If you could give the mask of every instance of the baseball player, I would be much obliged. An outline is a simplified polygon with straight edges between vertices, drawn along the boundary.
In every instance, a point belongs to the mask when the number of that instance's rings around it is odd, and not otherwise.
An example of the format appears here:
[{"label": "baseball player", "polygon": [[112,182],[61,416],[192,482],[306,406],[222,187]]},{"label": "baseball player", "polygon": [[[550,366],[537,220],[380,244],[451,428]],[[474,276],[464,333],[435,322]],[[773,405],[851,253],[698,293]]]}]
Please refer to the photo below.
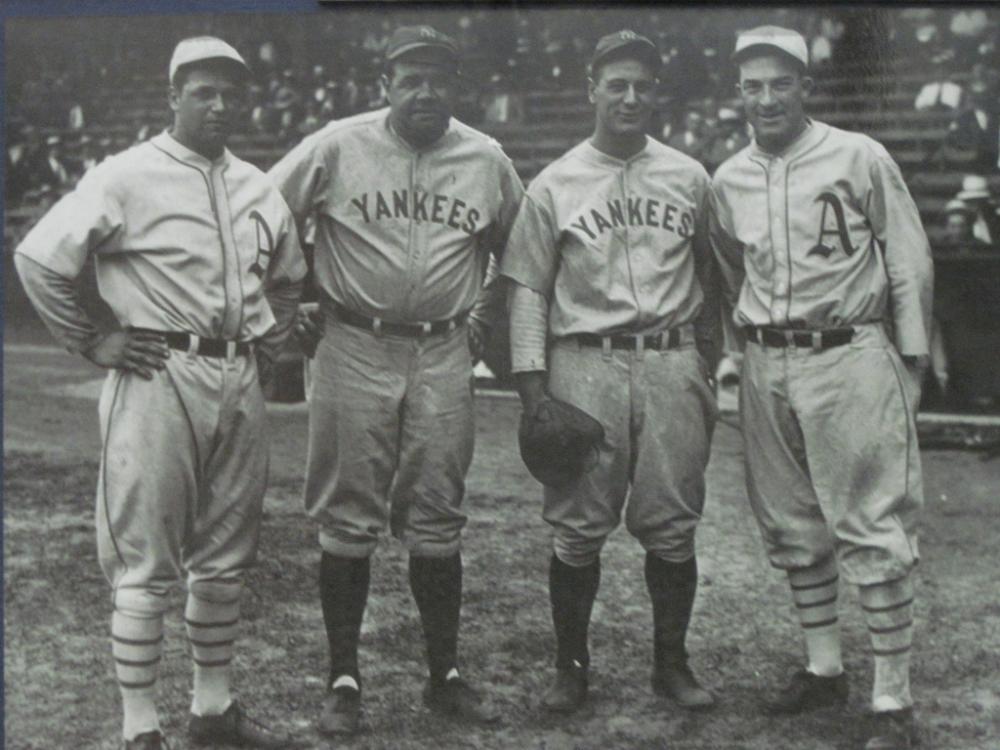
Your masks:
[{"label": "baseball player", "polygon": [[362,683],[358,661],[358,639],[368,593],[370,563],[379,535],[388,524],[409,550],[409,581],[421,616],[431,674],[423,698],[430,708],[478,723],[496,720],[495,709],[458,675],[457,650],[462,579],[460,534],[466,520],[460,508],[474,439],[470,347],[480,350],[495,297],[481,294],[489,255],[501,251],[524,190],[509,160],[493,140],[450,117],[458,83],[458,55],[454,40],[427,26],[397,28],[389,41],[384,82],[391,106],[332,123],[303,141],[270,172],[299,222],[316,215],[314,272],[325,329],[313,364],[305,504],[319,526],[321,600],[330,651],[329,689],[318,725],[323,734],[353,734],[358,726]]},{"label": "baseball player", "polygon": [[[99,401],[103,445],[97,491],[97,540],[101,565],[112,587],[112,650],[123,703],[125,747],[146,750],[165,747],[154,697],[168,593],[178,577],[186,574],[188,593],[184,620],[195,668],[189,732],[192,743],[272,748],[294,746],[250,718],[231,697],[229,672],[238,625],[242,573],[252,562],[257,547],[268,462],[261,383],[292,325],[305,269],[294,222],[280,194],[259,170],[233,156],[225,147],[249,71],[233,47],[212,36],[181,40],[169,64],[171,129],[98,165],[32,229],[16,252],[16,264],[24,286],[47,326],[61,343],[109,371]],[[100,292],[123,328],[115,332],[98,331],[79,307],[73,284],[90,256],[94,256]]]},{"label": "baseball player", "polygon": [[882,146],[866,136],[837,129],[806,117],[803,105],[812,89],[805,40],[795,31],[769,26],[748,31],[738,38],[733,58],[740,68],[738,88],[754,131],[754,142],[720,166],[713,180],[712,240],[735,311],[733,319],[747,340],[739,393],[749,497],[772,565],[786,571],[807,646],[808,664],[770,704],[775,712],[792,713],[846,702],[848,685],[841,661],[837,603],[838,575],[858,585],[876,662],[872,705],[876,717],[868,749],[910,748],[914,735],[909,670],[914,592],[910,572],[918,558],[916,523],[922,501],[921,472],[914,417],[929,349],[932,285],[932,256],[917,211],[895,163]]},{"label": "baseball player", "polygon": [[564,486],[545,486],[543,516],[553,529],[554,550],[549,569],[550,595],[557,645],[556,680],[541,702],[548,711],[571,712],[584,703],[588,686],[588,625],[600,578],[600,551],[609,533],[618,525],[627,495],[626,527],[646,549],[645,575],[654,613],[654,689],[688,708],[706,708],[714,702],[688,669],[685,639],[696,591],[695,531],[705,498],[704,476],[717,409],[709,376],[718,361],[720,319],[710,250],[706,240],[709,175],[695,160],[646,136],[654,106],[660,55],[651,41],[628,30],[602,37],[592,59],[588,95],[596,113],[595,133],[542,171],[529,186],[501,264],[501,273],[512,281],[510,299],[512,364],[526,416],[536,414],[552,396],[582,409],[600,422],[606,435],[595,468]]}]

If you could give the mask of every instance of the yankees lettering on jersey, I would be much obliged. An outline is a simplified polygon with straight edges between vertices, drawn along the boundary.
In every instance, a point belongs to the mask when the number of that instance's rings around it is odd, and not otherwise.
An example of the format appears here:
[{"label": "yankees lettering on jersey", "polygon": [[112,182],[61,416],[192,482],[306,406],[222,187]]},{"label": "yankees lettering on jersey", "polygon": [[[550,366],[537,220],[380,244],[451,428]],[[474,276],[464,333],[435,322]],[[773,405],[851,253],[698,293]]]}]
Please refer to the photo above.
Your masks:
[{"label": "yankees lettering on jersey", "polygon": [[549,328],[556,337],[582,333],[650,332],[694,322],[701,308],[704,296],[695,271],[696,242],[706,257],[710,252],[704,230],[699,237],[695,227],[706,222],[709,178],[701,164],[679,152],[649,138],[645,148],[627,161],[616,160],[583,141],[541,172],[530,185],[501,266],[501,273],[550,298]]},{"label": "yankees lettering on jersey", "polygon": [[334,122],[305,139],[272,169],[271,174],[300,224],[313,213],[316,217],[315,279],[323,296],[358,312],[398,322],[443,320],[471,310],[479,294],[491,251],[501,252],[524,190],[511,163],[495,141],[454,119],[437,143],[417,152],[390,129],[387,108]]},{"label": "yankees lettering on jersey", "polygon": [[690,210],[683,210],[674,204],[648,197],[606,200],[601,208],[592,207],[584,210],[567,224],[571,230],[580,230],[589,240],[596,240],[607,231],[622,227],[653,227],[674,233],[683,238],[691,237],[694,224],[694,213]]},{"label": "yankees lettering on jersey", "polygon": [[736,306],[735,321],[740,325],[771,325],[810,328],[826,328],[892,319],[902,353],[926,353],[932,273],[927,269],[928,245],[917,210],[895,163],[880,144],[861,134],[843,131],[812,120],[804,133],[780,155],[770,155],[752,144],[719,167],[713,179],[711,240],[721,263],[728,294]]},{"label": "yankees lettering on jersey", "polygon": [[381,191],[375,191],[372,199],[369,192],[350,199],[351,204],[358,209],[366,223],[388,219],[410,219],[427,221],[459,230],[469,235],[474,235],[478,229],[478,224],[481,214],[480,209],[469,206],[460,198],[437,194],[432,195],[418,191],[411,192],[406,189],[386,191],[388,196]]}]

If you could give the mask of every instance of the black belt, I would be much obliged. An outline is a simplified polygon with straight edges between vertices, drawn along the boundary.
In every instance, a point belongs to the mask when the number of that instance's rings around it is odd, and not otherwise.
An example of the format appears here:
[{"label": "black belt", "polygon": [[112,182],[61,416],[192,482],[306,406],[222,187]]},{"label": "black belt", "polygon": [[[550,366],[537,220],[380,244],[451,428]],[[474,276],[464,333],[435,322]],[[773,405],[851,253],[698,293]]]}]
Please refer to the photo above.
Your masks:
[{"label": "black belt", "polygon": [[638,349],[638,343],[641,338],[643,349],[662,350],[677,348],[681,343],[681,330],[676,328],[659,334],[639,337],[639,336],[618,335],[604,336],[587,333],[576,334],[568,337],[584,346],[603,347],[605,339],[610,339],[610,345],[612,349],[625,349],[634,350]]},{"label": "black belt", "polygon": [[337,304],[335,308],[335,313],[338,319],[345,324],[371,331],[375,333],[414,338],[419,338],[430,335],[437,335],[453,331],[465,323],[467,317],[467,313],[460,314],[449,319],[422,323],[399,323],[386,321],[355,312]]},{"label": "black belt", "polygon": [[851,327],[843,327],[811,331],[807,330],[798,330],[763,326],[759,327],[747,326],[743,330],[750,341],[770,347],[784,348],[791,347],[811,348],[815,350],[823,350],[847,344],[852,340],[855,330]]},{"label": "black belt", "polygon": [[[198,341],[195,353],[202,356],[217,358],[228,358],[231,349],[234,356],[248,356],[253,350],[251,342],[197,337]],[[128,331],[150,333],[160,336],[171,349],[186,351],[190,351],[192,340],[195,336],[186,332],[164,331],[135,327],[129,327]]]}]

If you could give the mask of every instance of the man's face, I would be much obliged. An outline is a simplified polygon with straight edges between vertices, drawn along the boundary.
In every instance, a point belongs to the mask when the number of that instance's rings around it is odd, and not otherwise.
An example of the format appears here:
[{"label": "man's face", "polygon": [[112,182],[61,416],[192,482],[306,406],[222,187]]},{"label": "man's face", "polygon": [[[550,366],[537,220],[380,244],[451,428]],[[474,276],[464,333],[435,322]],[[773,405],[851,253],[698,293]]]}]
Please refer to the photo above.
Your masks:
[{"label": "man's face", "polygon": [[174,135],[179,141],[193,150],[209,158],[214,158],[221,153],[244,105],[245,90],[231,70],[222,67],[206,66],[189,71],[184,78],[180,88],[170,87],[170,106],[174,113]]},{"label": "man's face", "polygon": [[742,98],[748,119],[754,129],[755,137],[759,145],[771,152],[780,151],[797,137],[805,127],[804,101],[812,91],[812,80],[803,75],[791,60],[780,54],[754,56],[739,65],[740,79],[737,87]]},{"label": "man's face", "polygon": [[600,66],[596,80],[591,80],[589,86],[589,97],[596,110],[597,130],[612,136],[630,136],[647,133],[654,106],[656,82],[655,76],[648,66],[639,60],[626,58],[612,61]]},{"label": "man's face", "polygon": [[418,147],[428,145],[439,139],[444,133],[451,117],[457,92],[457,73],[453,65],[436,62],[413,60],[402,60],[393,64],[391,72],[386,80],[387,94],[391,110],[391,120],[397,132],[411,144]]},{"label": "man's face", "polygon": [[972,239],[972,226],[968,216],[962,213],[954,212],[947,216],[946,231],[947,239],[950,243],[959,244],[966,242]]}]

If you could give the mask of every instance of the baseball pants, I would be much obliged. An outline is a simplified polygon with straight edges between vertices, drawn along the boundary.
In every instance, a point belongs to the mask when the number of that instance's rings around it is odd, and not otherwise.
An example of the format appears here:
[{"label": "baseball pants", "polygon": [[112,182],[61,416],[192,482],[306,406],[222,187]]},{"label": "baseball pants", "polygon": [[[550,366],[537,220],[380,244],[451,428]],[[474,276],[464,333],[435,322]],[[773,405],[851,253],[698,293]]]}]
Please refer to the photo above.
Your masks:
[{"label": "baseball pants", "polygon": [[810,567],[836,553],[847,581],[864,586],[905,577],[918,557],[916,526],[922,502],[921,470],[915,423],[904,385],[904,365],[881,324],[856,325],[852,343],[817,352],[809,348],[771,348],[748,342],[741,376],[740,407],[744,438],[749,497],[772,564],[781,569]]},{"label": "baseball pants", "polygon": [[448,557],[459,551],[461,531],[467,521],[460,509],[473,452],[474,434],[471,358],[465,325],[445,334],[416,338],[378,334],[345,324],[328,315],[326,331],[315,356],[310,399],[309,438],[305,493],[306,510],[320,525],[320,545],[332,555],[357,558],[370,556],[387,525],[415,556]]},{"label": "baseball pants", "polygon": [[107,376],[98,405],[103,447],[98,483],[96,515],[98,550],[102,568],[113,588],[114,607],[153,615],[165,610],[168,590],[186,571],[189,590],[213,589],[218,582],[229,591],[255,557],[268,469],[264,403],[254,357],[208,358],[173,350],[164,368],[147,381],[133,373],[113,369]]},{"label": "baseball pants", "polygon": [[549,389],[552,395],[585,410],[601,423],[606,433],[596,467],[567,488],[545,488],[543,516],[553,529],[555,554],[565,563],[576,566],[589,565],[599,554],[606,538],[618,525],[627,497],[626,528],[648,551],[669,562],[683,562],[693,556],[695,530],[702,513],[705,496],[704,472],[709,459],[711,435],[718,415],[714,394],[707,382],[705,369],[688,330],[684,347],[662,351],[613,350],[582,346],[571,340],[559,340],[550,350]]}]

